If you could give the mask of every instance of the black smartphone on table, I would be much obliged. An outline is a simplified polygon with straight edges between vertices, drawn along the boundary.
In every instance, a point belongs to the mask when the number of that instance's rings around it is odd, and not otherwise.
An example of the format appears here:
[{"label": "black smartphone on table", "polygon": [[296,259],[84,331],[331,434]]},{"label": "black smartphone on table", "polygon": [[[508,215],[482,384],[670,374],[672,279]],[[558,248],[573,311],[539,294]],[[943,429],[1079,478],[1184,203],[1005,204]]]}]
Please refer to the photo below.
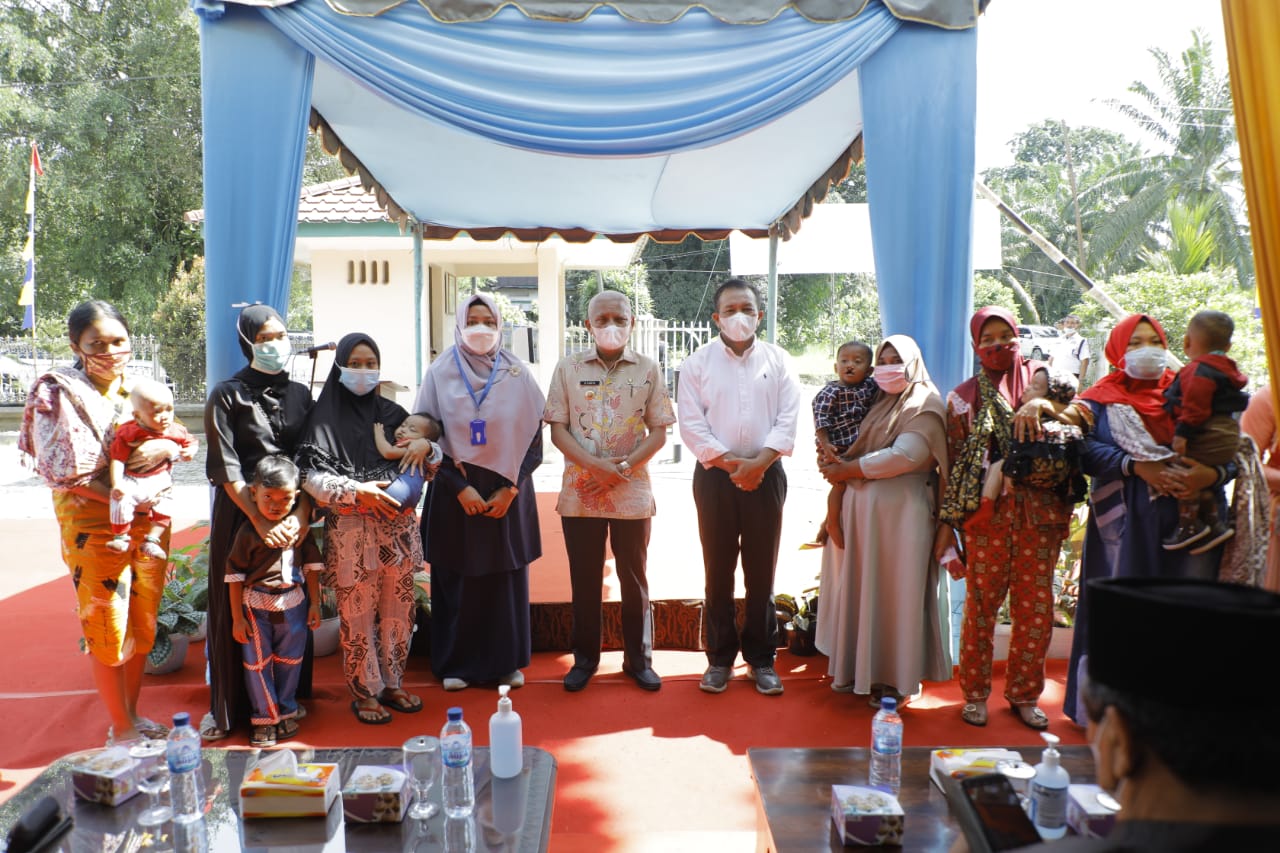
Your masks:
[{"label": "black smartphone on table", "polygon": [[973,853],[997,853],[1039,843],[1041,838],[1007,777],[999,773],[989,773],[964,778],[947,780],[947,797],[950,810],[957,820]]}]

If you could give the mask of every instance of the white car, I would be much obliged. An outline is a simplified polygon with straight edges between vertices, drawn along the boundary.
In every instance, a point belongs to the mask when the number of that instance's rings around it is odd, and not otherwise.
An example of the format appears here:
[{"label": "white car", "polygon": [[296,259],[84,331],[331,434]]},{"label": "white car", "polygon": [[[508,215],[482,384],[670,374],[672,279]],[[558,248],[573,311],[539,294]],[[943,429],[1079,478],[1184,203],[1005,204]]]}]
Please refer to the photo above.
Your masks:
[{"label": "white car", "polygon": [[1038,325],[1019,325],[1017,328],[1021,352],[1024,358],[1046,361],[1061,340],[1058,330],[1052,326]]}]

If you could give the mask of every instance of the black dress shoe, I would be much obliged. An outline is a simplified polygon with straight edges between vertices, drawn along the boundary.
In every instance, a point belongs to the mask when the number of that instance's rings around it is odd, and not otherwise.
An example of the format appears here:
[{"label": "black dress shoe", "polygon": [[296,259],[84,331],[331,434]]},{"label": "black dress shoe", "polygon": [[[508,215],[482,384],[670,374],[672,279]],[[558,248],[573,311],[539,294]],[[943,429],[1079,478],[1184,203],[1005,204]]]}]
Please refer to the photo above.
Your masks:
[{"label": "black dress shoe", "polygon": [[591,667],[580,665],[574,665],[564,678],[563,683],[565,689],[570,692],[578,692],[585,688],[596,671],[596,667]]},{"label": "black dress shoe", "polygon": [[660,689],[662,684],[661,678],[650,668],[646,668],[638,670],[623,666],[623,672],[634,680],[638,686],[645,690],[652,691],[656,691]]}]

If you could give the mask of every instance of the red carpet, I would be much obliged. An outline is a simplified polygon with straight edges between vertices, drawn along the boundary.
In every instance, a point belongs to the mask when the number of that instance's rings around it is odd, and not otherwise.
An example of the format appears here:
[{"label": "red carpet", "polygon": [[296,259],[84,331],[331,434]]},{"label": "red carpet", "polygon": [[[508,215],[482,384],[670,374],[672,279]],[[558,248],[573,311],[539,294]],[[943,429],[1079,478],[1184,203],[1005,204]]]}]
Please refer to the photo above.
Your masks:
[{"label": "red carpet", "polygon": [[[581,694],[567,694],[559,683],[571,660],[568,654],[538,653],[526,673],[528,684],[512,697],[523,718],[525,743],[550,750],[559,762],[551,847],[554,851],[754,850],[755,801],[745,753],[749,746],[867,746],[872,712],[863,699],[830,691],[823,657],[798,658],[781,651],[777,665],[787,688],[783,697],[760,697],[746,679],[736,680],[724,695],[707,695],[696,688],[706,658],[699,652],[658,651],[654,667],[666,680],[660,693],[643,693],[620,673],[621,653],[606,653],[597,679]],[[96,703],[87,663],[77,649],[78,630],[70,584],[58,555],[53,521],[0,521],[8,558],[0,572],[0,648],[6,649],[0,672],[0,801],[60,754],[102,743],[108,720]],[[390,726],[361,726],[351,716],[336,657],[317,660],[315,692],[298,743],[316,745],[397,745],[411,735],[439,730],[447,705],[461,704],[480,744],[487,744],[487,719],[496,703],[495,691],[475,689],[447,695],[431,677],[427,659],[413,659],[406,686],[423,695],[427,707],[421,715],[397,715]],[[993,701],[990,725],[980,730],[959,721],[960,694],[955,681],[927,686],[924,696],[904,713],[907,745],[1032,745],[1038,736]],[[161,721],[177,710],[201,711],[205,704],[202,644],[194,644],[183,669],[169,676],[148,677],[142,701],[143,713]],[[694,536],[674,545],[684,551],[682,560],[654,561],[654,584],[668,584],[670,596],[697,594],[702,579]],[[566,573],[556,517],[543,494],[545,556],[533,571],[540,601]],[[1043,706],[1065,743],[1083,743],[1083,732],[1058,714],[1066,663],[1052,661]],[[997,671],[996,696],[1003,685]],[[243,736],[230,745],[248,745]]]}]

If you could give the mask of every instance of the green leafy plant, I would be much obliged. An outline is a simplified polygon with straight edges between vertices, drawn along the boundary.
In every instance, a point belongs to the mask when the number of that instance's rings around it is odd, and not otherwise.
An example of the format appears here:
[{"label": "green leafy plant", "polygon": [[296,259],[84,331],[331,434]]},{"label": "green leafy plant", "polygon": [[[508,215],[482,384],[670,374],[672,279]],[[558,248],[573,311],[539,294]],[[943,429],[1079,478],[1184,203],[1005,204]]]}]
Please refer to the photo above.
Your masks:
[{"label": "green leafy plant", "polygon": [[185,598],[187,590],[177,578],[167,583],[162,594],[157,620],[155,642],[149,654],[148,658],[153,666],[159,666],[172,652],[172,634],[189,634],[199,629],[205,617],[205,611],[195,609]]},{"label": "green leafy plant", "polygon": [[414,574],[414,596],[417,607],[423,614],[429,618],[432,613],[430,595],[427,588],[430,583],[430,574],[425,571],[419,571]]}]

